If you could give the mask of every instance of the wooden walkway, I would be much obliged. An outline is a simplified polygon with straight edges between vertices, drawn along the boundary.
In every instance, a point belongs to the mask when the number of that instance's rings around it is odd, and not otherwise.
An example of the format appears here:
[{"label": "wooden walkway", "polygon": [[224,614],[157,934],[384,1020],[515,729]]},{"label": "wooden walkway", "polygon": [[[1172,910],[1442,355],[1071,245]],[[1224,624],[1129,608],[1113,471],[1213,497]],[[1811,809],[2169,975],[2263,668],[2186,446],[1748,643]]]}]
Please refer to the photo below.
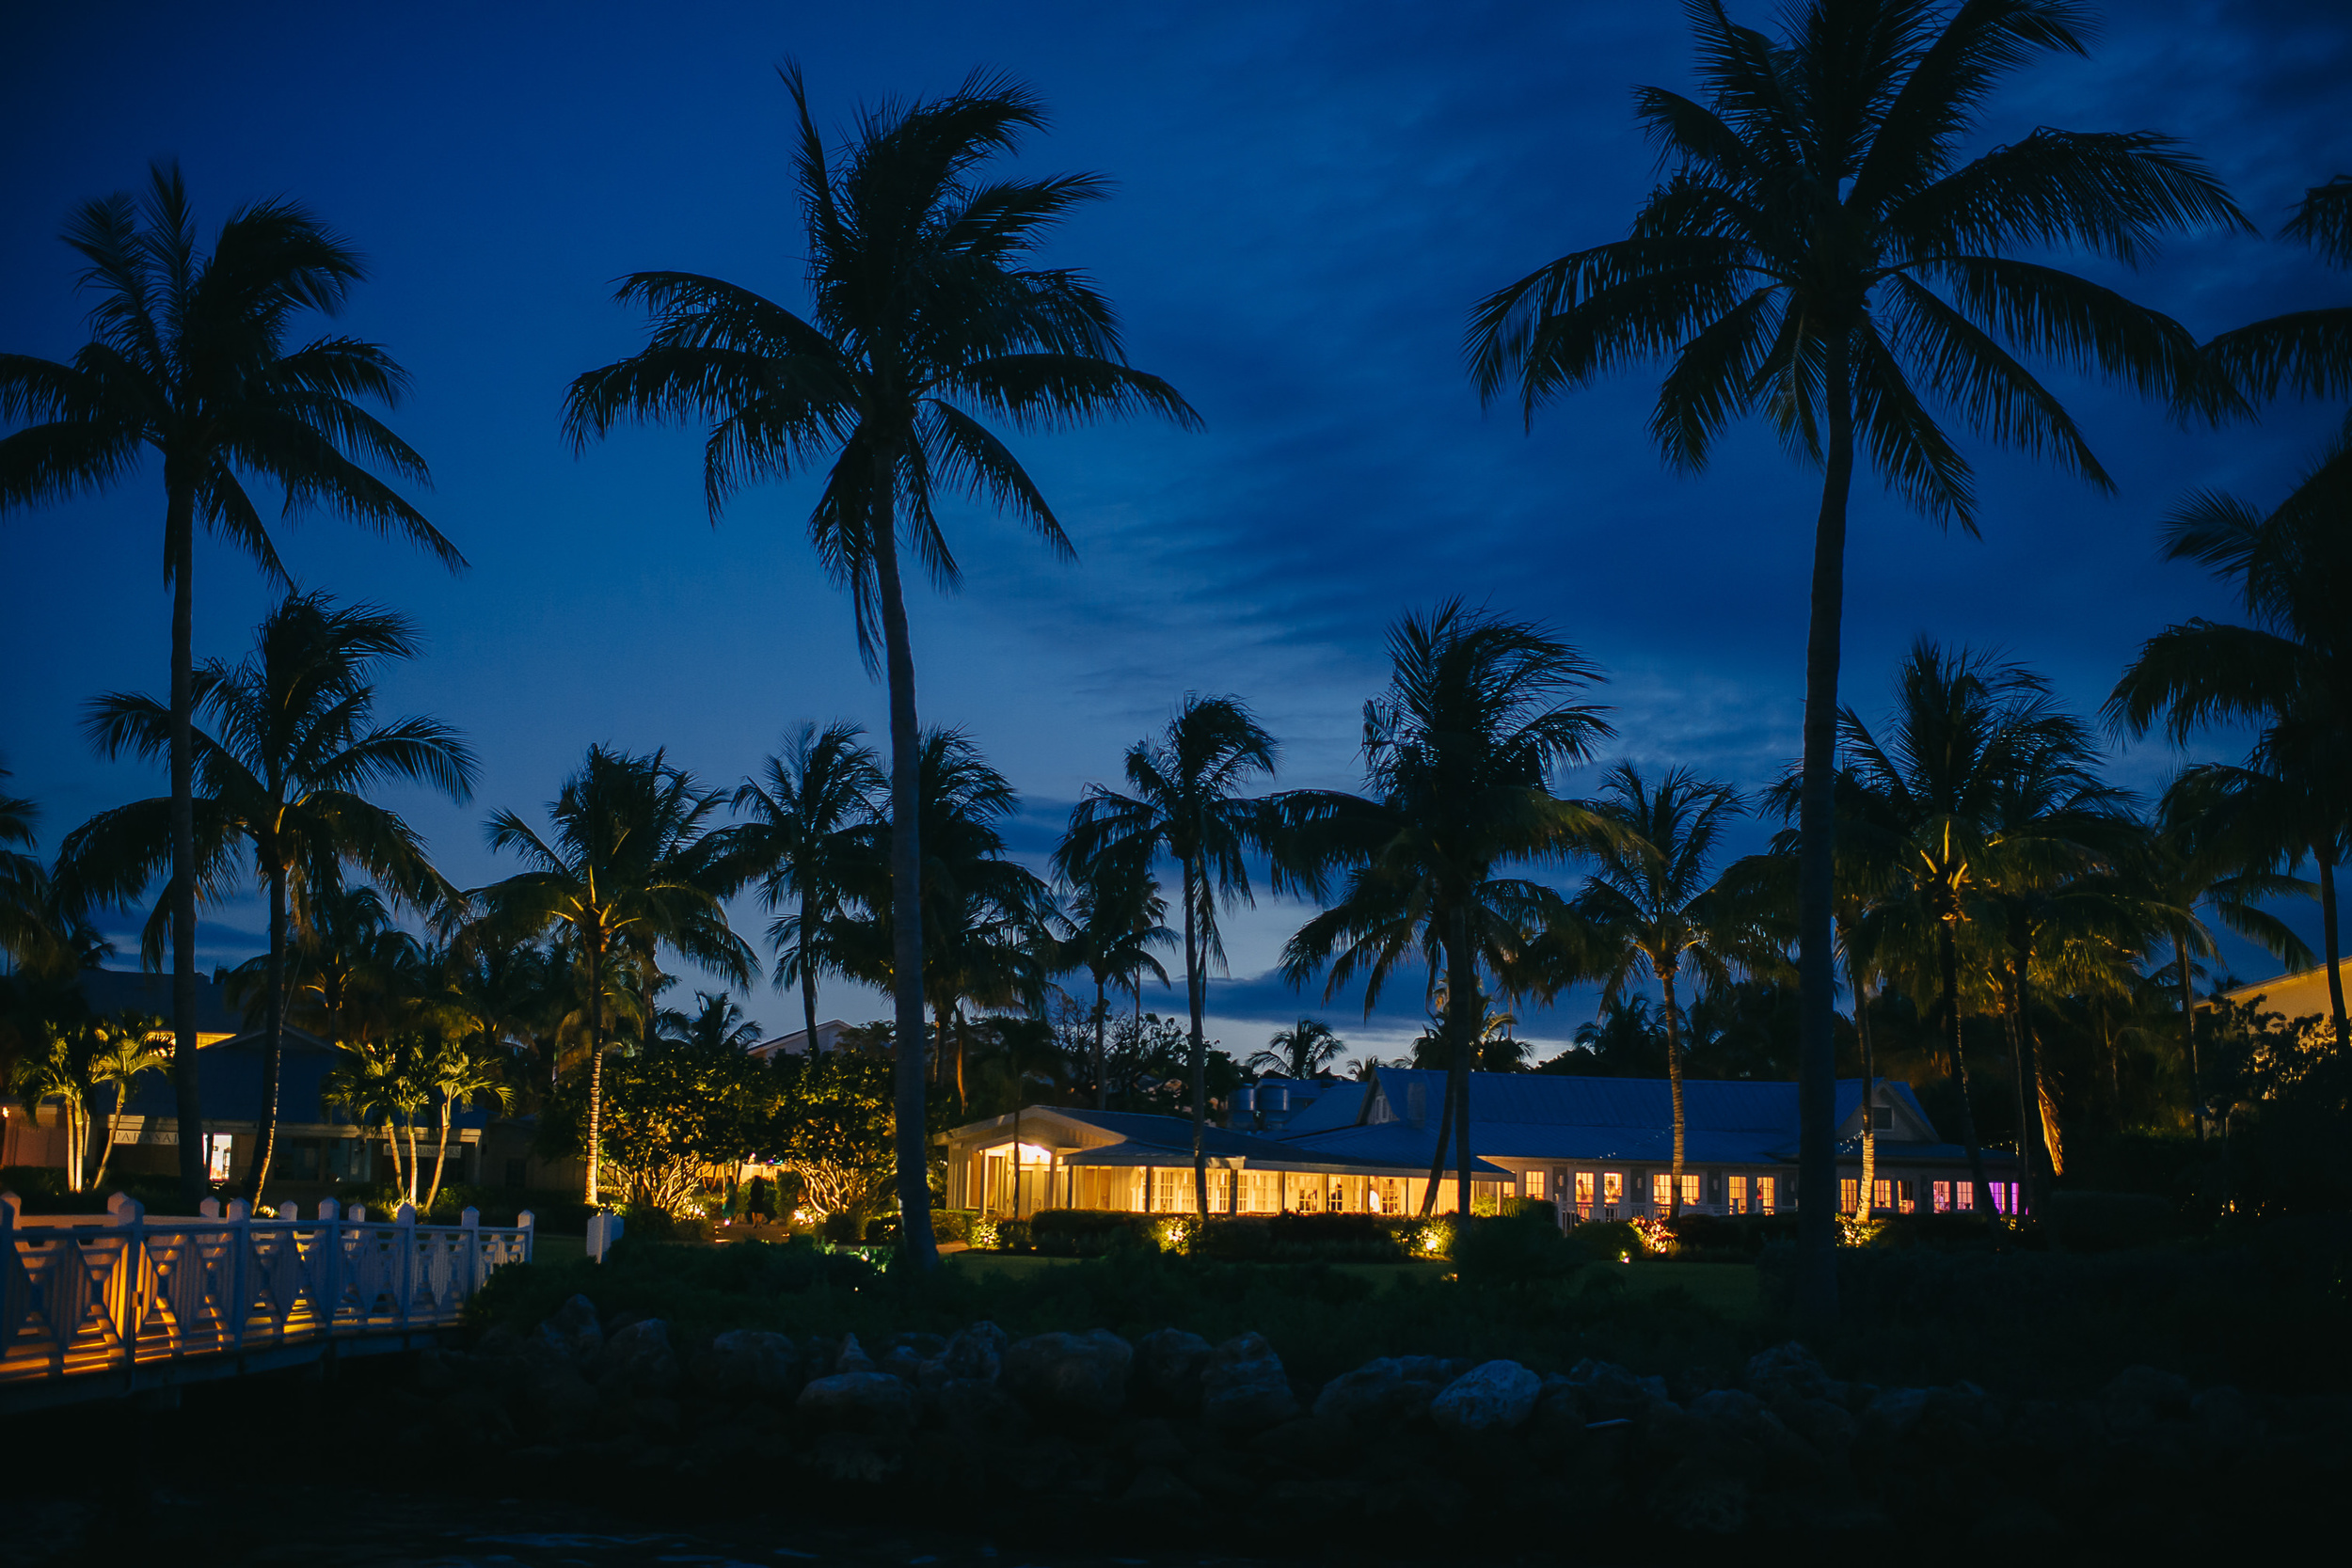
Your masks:
[{"label": "wooden walkway", "polygon": [[238,1199],[222,1213],[213,1199],[199,1217],[149,1217],[135,1201],[117,1193],[103,1215],[22,1215],[12,1194],[0,1198],[0,1412],[113,1396],[346,1355],[410,1349],[460,1323],[467,1302],[498,1268],[532,1258],[532,1216],[526,1211],[515,1227],[483,1227],[469,1208],[456,1226],[421,1225],[406,1204],[390,1220],[370,1220],[360,1204],[344,1212],[329,1198],[307,1220],[293,1203],[256,1216]]}]

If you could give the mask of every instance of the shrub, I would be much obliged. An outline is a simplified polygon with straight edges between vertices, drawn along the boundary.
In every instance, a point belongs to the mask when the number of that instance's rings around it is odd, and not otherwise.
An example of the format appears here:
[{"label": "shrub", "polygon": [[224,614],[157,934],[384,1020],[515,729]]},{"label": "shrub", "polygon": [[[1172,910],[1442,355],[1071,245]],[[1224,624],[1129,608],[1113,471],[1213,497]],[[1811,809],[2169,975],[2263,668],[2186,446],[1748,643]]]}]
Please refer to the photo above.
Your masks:
[{"label": "shrub", "polygon": [[2172,1235],[2179,1228],[2175,1207],[2169,1199],[2153,1194],[2070,1191],[2051,1194],[2041,1220],[2054,1244],[2074,1252],[2104,1252],[2149,1244]]},{"label": "shrub", "polygon": [[715,1228],[707,1216],[700,1214],[678,1215],[653,1203],[629,1204],[623,1209],[624,1238],[647,1243],[710,1243]]},{"label": "shrub", "polygon": [[869,1246],[896,1246],[900,1233],[898,1216],[875,1216],[866,1222],[862,1236],[863,1243]]},{"label": "shrub", "polygon": [[[1046,1210],[1036,1214],[1027,1224],[1037,1251],[1051,1256],[1097,1257],[1122,1243],[1156,1249],[1164,1247],[1161,1227],[1175,1216],[1114,1211]],[[1001,1222],[998,1234],[1003,1235],[1004,1226]]]},{"label": "shrub", "polygon": [[1641,1231],[1629,1221],[1584,1223],[1577,1226],[1567,1234],[1570,1244],[1589,1260],[1614,1261],[1644,1257],[1648,1243]]},{"label": "shrub", "polygon": [[1557,1231],[1560,1224],[1557,1205],[1547,1199],[1512,1196],[1502,1199],[1500,1212],[1504,1217],[1534,1216],[1549,1221]]},{"label": "shrub", "polygon": [[938,1242],[954,1242],[971,1244],[973,1225],[980,1218],[978,1211],[967,1209],[934,1209],[931,1213],[933,1235]]},{"label": "shrub", "polygon": [[864,1228],[858,1215],[849,1211],[835,1211],[825,1215],[820,1227],[820,1233],[827,1242],[844,1245],[859,1243]]},{"label": "shrub", "polygon": [[1002,1219],[997,1223],[998,1244],[1002,1251],[1025,1253],[1035,1250],[1032,1222],[1019,1219]]},{"label": "shrub", "polygon": [[1589,1255],[1562,1235],[1549,1205],[1530,1205],[1519,1212],[1488,1218],[1475,1217],[1456,1227],[1452,1251],[1457,1275],[1464,1283],[1523,1289],[1541,1283],[1563,1279],[1590,1260]]}]

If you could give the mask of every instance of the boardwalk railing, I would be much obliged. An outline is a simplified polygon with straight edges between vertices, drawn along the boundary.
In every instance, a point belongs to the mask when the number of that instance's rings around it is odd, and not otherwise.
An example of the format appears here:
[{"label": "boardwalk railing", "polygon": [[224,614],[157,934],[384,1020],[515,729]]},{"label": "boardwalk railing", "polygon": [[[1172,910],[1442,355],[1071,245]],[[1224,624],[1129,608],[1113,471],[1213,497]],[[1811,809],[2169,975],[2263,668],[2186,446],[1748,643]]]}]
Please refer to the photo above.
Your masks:
[{"label": "boardwalk railing", "polygon": [[104,1216],[21,1214],[14,1195],[0,1196],[0,1389],[35,1381],[124,1371],[126,1388],[187,1360],[453,1325],[469,1299],[499,1267],[531,1259],[533,1217],[526,1211],[515,1227],[483,1227],[470,1208],[456,1226],[421,1225],[405,1203],[390,1221],[370,1221],[362,1204],[342,1212],[332,1198],[318,1203],[315,1219],[302,1219],[294,1203],[254,1216],[244,1201],[206,1200],[199,1217],[148,1217],[137,1201],[117,1193]]}]

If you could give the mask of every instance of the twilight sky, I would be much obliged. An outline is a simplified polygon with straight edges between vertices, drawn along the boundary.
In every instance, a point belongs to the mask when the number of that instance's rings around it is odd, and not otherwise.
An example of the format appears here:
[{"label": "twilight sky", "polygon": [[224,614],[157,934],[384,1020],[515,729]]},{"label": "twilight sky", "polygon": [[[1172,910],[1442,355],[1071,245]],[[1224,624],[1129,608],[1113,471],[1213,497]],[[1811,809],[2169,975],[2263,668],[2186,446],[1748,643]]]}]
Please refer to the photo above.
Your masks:
[{"label": "twilight sky", "polygon": [[[432,711],[469,731],[485,763],[474,803],[400,800],[463,885],[502,875],[479,829],[490,807],[537,808],[591,741],[669,752],[708,783],[733,784],[801,717],[883,721],[883,695],[856,660],[848,609],[807,555],[808,484],[748,492],[714,531],[702,509],[696,435],[627,430],[576,460],[557,436],[568,378],[640,346],[641,322],[610,303],[613,278],[647,267],[708,272],[801,305],[782,58],[799,57],[828,128],[867,102],[943,93],[979,65],[1032,81],[1055,115],[1018,167],[1105,171],[1117,194],[1068,224],[1044,259],[1088,269],[1119,304],[1135,362],[1169,378],[1206,418],[1205,434],[1119,425],[1016,443],[1082,553],[1065,567],[977,508],[951,517],[968,586],[912,603],[922,718],[967,727],[1028,797],[1016,847],[1041,857],[1078,793],[1190,689],[1242,694],[1284,743],[1283,785],[1352,785],[1359,703],[1382,682],[1387,622],[1450,593],[1547,621],[1609,668],[1620,754],[1759,785],[1796,752],[1813,478],[1749,430],[1697,479],[1665,472],[1645,436],[1652,372],[1555,404],[1529,435],[1510,410],[1482,413],[1460,368],[1470,303],[1559,253],[1619,234],[1655,171],[1629,109],[1632,85],[1689,85],[1679,8],[1652,4],[1007,5],[797,5],[13,8],[0,25],[0,349],[66,358],[86,336],[59,226],[77,202],[142,182],[151,157],[181,159],[208,230],[236,203],[282,193],[307,200],[373,259],[342,328],[386,343],[416,381],[391,422],[434,467],[422,508],[472,561],[459,577],[327,517],[286,525],[279,546],[304,585],[397,607],[424,627],[429,656],[389,676],[386,712]],[[2289,403],[2255,425],[2184,434],[2133,398],[2044,366],[2121,486],[2109,497],[2021,457],[1978,449],[1983,539],[1944,534],[1858,483],[1844,646],[1849,701],[1875,710],[1899,652],[1918,634],[2004,650],[2092,710],[2139,641],[2171,620],[2232,609],[2199,571],[2154,561],[2156,521],[2185,489],[2207,484],[2275,499],[2337,416]],[[1986,147],[2042,126],[2169,131],[2210,160],[2266,235],[2304,187],[2352,168],[2352,17],[2327,1],[2143,0],[2112,9],[2091,59],[2048,62],[2013,80],[1984,124]],[[104,689],[164,689],[168,647],[157,473],[96,499],[0,521],[0,754],[55,837],[93,811],[162,788],[147,768],[95,762],[77,732],[82,704]],[[2344,294],[2344,279],[2268,238],[2202,236],[2118,283],[2199,334]],[[1359,1044],[1392,1052],[1418,1025],[1410,986],[1361,1024],[1358,1001],[1297,997],[1264,973],[1300,911],[1265,900],[1230,921],[1233,976],[1212,987],[1212,1033],[1245,1053],[1278,1022],[1313,1009]],[[206,544],[198,558],[198,656],[241,654],[272,593],[246,561]],[[202,961],[235,961],[259,944],[254,909],[230,905],[203,927]],[[2155,745],[2118,752],[2117,776],[2152,789],[2177,759]],[[1521,1032],[1549,1043],[1592,1014],[1589,994],[1526,1020]],[[826,1014],[879,1017],[880,996],[833,986]],[[783,1028],[798,1007],[763,989],[745,1000]]]}]

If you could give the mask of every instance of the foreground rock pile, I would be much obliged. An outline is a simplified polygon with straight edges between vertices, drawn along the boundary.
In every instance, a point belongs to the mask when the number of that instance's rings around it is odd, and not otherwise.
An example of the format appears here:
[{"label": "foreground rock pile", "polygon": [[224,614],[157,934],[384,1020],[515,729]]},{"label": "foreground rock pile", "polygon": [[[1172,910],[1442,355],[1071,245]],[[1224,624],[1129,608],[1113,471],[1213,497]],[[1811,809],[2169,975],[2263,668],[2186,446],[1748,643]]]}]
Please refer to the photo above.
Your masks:
[{"label": "foreground rock pile", "polygon": [[402,1397],[407,1437],[499,1450],[502,1464],[606,1487],[755,1482],[765,1505],[848,1509],[862,1496],[977,1527],[1145,1518],[1170,1535],[1273,1545],[1369,1541],[1398,1546],[1505,1539],[1710,1537],[1743,1531],[1938,1532],[1937,1540],[1985,1542],[2191,1528],[2243,1506],[2245,1487],[2324,1486],[2352,1460],[2352,1401],[2258,1399],[2137,1367],[2090,1401],[2002,1400],[1972,1386],[1886,1389],[1835,1380],[1795,1342],[1755,1356],[1738,1380],[1667,1382],[1592,1360],[1549,1377],[1504,1359],[1477,1365],[1420,1355],[1375,1360],[1311,1389],[1295,1385],[1266,1340],[1251,1333],[1216,1345],[1172,1327],[1129,1341],[1104,1330],[1011,1339],[993,1323],[878,1345],[742,1330],[684,1346],[660,1319],[604,1319],[578,1296],[529,1336],[495,1329],[471,1353],[426,1352]]}]

